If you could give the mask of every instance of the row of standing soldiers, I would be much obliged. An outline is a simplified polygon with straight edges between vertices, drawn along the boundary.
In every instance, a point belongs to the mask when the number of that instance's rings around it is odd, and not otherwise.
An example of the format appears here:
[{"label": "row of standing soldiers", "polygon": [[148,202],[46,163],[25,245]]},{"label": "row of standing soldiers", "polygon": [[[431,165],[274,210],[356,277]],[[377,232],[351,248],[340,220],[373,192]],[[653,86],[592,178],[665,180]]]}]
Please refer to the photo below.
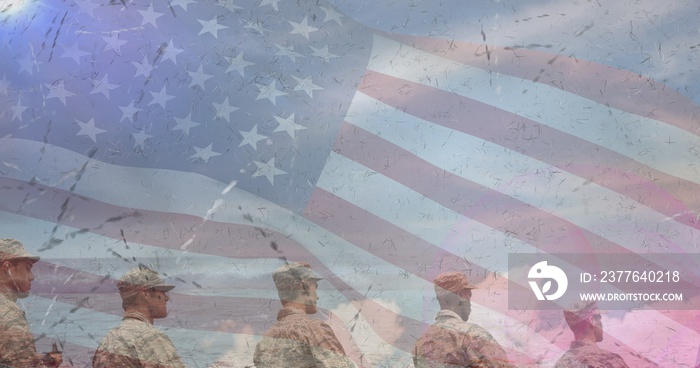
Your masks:
[{"label": "row of standing soldiers", "polygon": [[[286,263],[272,274],[282,305],[276,320],[257,345],[254,354],[254,363],[256,368],[355,368],[355,364],[347,355],[332,329],[323,321],[307,317],[316,313],[318,282],[323,279],[307,263]],[[139,267],[124,274],[117,284],[124,311],[122,323],[110,330],[96,350],[91,363],[94,368],[118,368],[137,367],[160,368],[179,368],[184,366],[172,342],[165,333],[153,325],[154,320],[167,317],[168,292],[175,286],[166,284],[158,273],[145,267]],[[436,277],[434,281],[436,296],[441,308],[432,324],[418,340],[413,351],[413,360],[416,368],[499,367],[516,367],[508,359],[507,354],[487,330],[476,324],[467,322],[471,311],[471,298],[473,287],[463,273],[447,272]],[[30,269],[40,258],[27,252],[22,243],[16,239],[0,239],[0,367],[59,367],[62,363],[62,354],[54,348],[50,353],[38,354],[24,313],[16,303],[17,299],[27,297],[34,277]],[[595,303],[584,303],[564,312],[566,321],[574,333],[575,339],[570,348],[556,363],[555,368],[618,368],[627,366],[620,356],[602,349],[595,344],[603,338],[601,317]]]}]

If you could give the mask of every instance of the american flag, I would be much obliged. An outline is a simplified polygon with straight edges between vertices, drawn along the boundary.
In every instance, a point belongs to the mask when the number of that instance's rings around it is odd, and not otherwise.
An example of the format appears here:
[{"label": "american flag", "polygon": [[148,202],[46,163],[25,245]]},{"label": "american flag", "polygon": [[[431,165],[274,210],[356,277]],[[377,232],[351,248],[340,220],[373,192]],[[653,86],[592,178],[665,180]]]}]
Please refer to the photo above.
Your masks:
[{"label": "american flag", "polygon": [[[527,252],[632,252],[652,258],[654,253],[698,253],[700,87],[697,70],[697,9],[681,1],[659,5],[530,4],[485,1],[469,8],[457,1],[421,3],[253,0],[98,0],[5,2],[0,14],[0,236],[17,238],[42,257],[26,311],[41,351],[58,341],[68,365],[84,366],[104,334],[120,320],[121,306],[113,284],[127,270],[144,263],[168,275],[178,287],[171,293],[171,316],[156,323],[167,331],[188,366],[250,366],[255,343],[274,320],[279,304],[270,273],[286,260],[305,260],[328,280],[321,283],[319,317],[329,321],[354,361],[361,367],[411,367],[411,347],[438,310],[430,282],[440,271],[464,270],[480,288],[474,294],[472,320],[488,328],[518,366],[549,367],[567,348],[572,337],[558,312],[522,312],[507,309],[507,254]],[[606,314],[603,347],[622,355],[630,366],[694,367],[700,336],[697,311],[637,310]],[[626,50],[604,50],[620,40],[616,32],[624,34]]]}]

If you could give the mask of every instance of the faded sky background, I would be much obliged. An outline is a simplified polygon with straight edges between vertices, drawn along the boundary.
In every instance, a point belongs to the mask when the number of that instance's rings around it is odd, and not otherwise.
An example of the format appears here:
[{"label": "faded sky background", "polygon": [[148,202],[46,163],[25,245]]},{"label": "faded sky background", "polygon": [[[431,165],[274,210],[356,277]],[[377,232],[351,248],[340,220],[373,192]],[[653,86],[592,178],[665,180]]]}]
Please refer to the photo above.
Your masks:
[{"label": "faded sky background", "polygon": [[[700,78],[697,66],[700,55],[700,3],[693,1],[656,2],[652,1],[471,1],[448,0],[439,2],[417,1],[384,1],[368,2],[332,1],[340,10],[368,26],[392,32],[407,33],[488,44],[492,46],[530,48],[573,57],[635,72],[663,83],[698,103]],[[482,30],[486,39],[483,43]]]}]

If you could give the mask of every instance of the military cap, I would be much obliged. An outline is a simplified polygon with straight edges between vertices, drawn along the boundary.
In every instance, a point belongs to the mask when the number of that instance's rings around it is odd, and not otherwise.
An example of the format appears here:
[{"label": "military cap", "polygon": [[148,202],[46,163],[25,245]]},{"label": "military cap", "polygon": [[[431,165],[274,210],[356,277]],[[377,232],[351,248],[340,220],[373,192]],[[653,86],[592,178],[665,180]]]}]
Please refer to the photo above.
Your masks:
[{"label": "military cap", "polygon": [[126,290],[131,287],[152,288],[166,292],[171,290],[176,286],[172,285],[167,285],[157,272],[145,267],[140,267],[131,270],[122,276],[117,285],[118,289],[121,291]]},{"label": "military cap", "polygon": [[591,317],[602,314],[598,307],[597,302],[593,301],[581,301],[573,304],[564,310],[564,316],[566,321],[570,326],[579,324],[580,322],[587,321]]},{"label": "military cap", "polygon": [[290,288],[298,282],[306,280],[320,280],[324,278],[312,270],[310,265],[305,262],[293,262],[281,266],[274,271],[273,276],[273,280],[278,290]]},{"label": "military cap", "polygon": [[33,263],[38,261],[40,257],[33,255],[26,251],[22,243],[16,239],[8,238],[2,238],[0,241],[0,261],[4,261],[16,259],[27,259]]},{"label": "military cap", "polygon": [[470,286],[467,276],[459,272],[451,271],[449,272],[441,273],[433,281],[434,285],[452,293],[458,293],[465,289],[474,289],[477,287],[471,284]]}]

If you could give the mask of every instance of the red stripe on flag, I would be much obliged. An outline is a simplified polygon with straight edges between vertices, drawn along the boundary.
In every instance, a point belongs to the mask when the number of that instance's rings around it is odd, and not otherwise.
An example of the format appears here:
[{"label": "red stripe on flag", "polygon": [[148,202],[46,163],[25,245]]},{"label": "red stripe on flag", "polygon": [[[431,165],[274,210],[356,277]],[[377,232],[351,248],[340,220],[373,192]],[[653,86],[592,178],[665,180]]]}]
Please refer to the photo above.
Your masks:
[{"label": "red stripe on flag", "polygon": [[[627,254],[631,257],[636,257],[634,252],[542,209],[520,201],[514,198],[450,173],[420,158],[408,151],[354,125],[345,123],[335,144],[334,151],[419,193],[453,211],[482,223],[549,253],[583,253],[598,252]],[[437,254],[439,258],[451,262],[459,262],[460,257],[452,255],[446,259],[441,248],[419,250],[422,254]],[[389,259],[395,255],[387,254],[382,258]],[[645,259],[639,256],[640,263]]]},{"label": "red stripe on flag", "polygon": [[662,121],[697,135],[700,130],[700,107],[687,97],[660,82],[647,78],[629,70],[619,69],[604,65],[571,57],[522,48],[489,46],[488,45],[435,38],[420,37],[389,33],[380,33],[386,37],[432,54],[492,72],[513,76],[552,86],[607,106],[638,115]]},{"label": "red stripe on flag", "polygon": [[[603,238],[539,208],[455,175],[425,161],[408,151],[354,125],[347,123],[341,129],[339,138],[335,144],[334,151],[400,183],[423,195],[445,207],[465,216],[469,217],[511,236],[548,252],[575,253],[584,253],[601,249],[608,251],[629,252],[604,238]],[[436,249],[425,249],[424,253],[440,252]]]},{"label": "red stripe on flag", "polygon": [[[552,165],[626,196],[655,210],[682,224],[700,229],[700,224],[691,209],[700,207],[700,198],[696,195],[700,190],[699,184],[658,171],[606,148],[495,107],[438,89],[371,71],[367,71],[358,90],[399,110],[427,121],[486,140]],[[446,117],[433,113],[437,111],[451,111],[450,116]],[[471,116],[478,117],[479,123],[475,123]],[[454,116],[463,116],[465,119],[455,119]],[[532,139],[527,136],[537,137]]]}]

